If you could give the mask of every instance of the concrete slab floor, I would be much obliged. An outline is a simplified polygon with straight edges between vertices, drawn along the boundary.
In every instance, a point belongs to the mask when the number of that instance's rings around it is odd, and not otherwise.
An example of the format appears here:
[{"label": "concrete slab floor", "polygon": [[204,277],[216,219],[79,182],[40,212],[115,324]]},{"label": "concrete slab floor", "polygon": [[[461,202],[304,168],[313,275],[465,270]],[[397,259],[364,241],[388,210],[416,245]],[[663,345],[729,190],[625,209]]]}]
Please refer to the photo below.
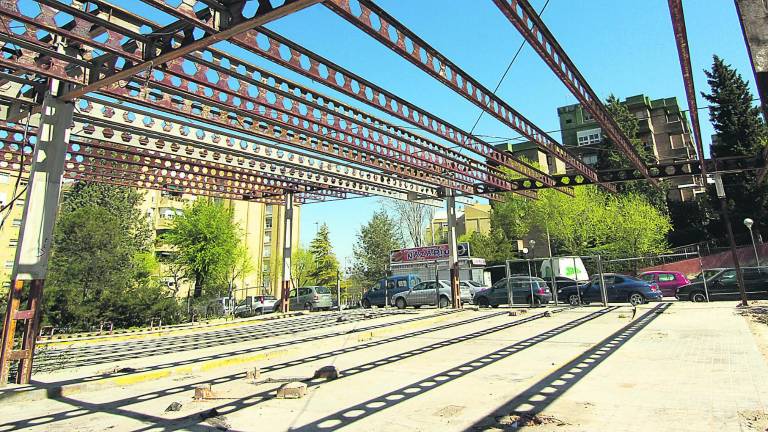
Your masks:
[{"label": "concrete slab floor", "polygon": [[[738,315],[732,302],[706,304],[674,303],[661,313],[654,304],[641,307],[634,322],[627,305],[598,315],[599,307],[573,309],[547,318],[531,319],[537,310],[514,318],[488,310],[449,315],[438,322],[429,320],[362,339],[355,333],[297,345],[281,357],[208,370],[74,395],[64,399],[0,405],[0,432],[15,430],[49,431],[250,430],[273,431],[295,430],[442,431],[520,430],[515,415],[535,407],[545,424],[524,427],[539,431],[593,431],[682,430],[765,431],[768,426],[768,364],[760,349],[766,350],[765,333],[750,332],[750,317]],[[342,376],[337,380],[308,380],[309,394],[301,399],[274,399],[274,391],[286,380],[309,379],[317,368],[334,364]],[[216,400],[192,401],[194,385],[211,382]],[[245,369],[260,366],[262,382],[255,384],[245,379]],[[164,412],[174,401],[183,404],[179,411]],[[208,420],[199,414],[216,410]],[[443,325],[439,331],[420,332]],[[252,341],[252,346],[268,343],[263,341]],[[179,356],[197,355],[187,351]]]}]

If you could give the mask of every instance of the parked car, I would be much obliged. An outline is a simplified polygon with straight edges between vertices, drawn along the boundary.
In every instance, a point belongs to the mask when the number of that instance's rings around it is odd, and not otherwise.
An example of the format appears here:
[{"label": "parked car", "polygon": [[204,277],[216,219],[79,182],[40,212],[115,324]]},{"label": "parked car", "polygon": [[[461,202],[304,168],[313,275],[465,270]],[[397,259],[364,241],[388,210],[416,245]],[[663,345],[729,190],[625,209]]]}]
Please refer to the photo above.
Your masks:
[{"label": "parked car", "polygon": [[471,280],[466,280],[464,281],[460,281],[460,286],[463,288],[467,288],[470,292],[473,297],[477,292],[491,287],[478,282]]},{"label": "parked car", "polygon": [[[630,302],[633,306],[653,301],[660,301],[663,293],[655,283],[651,283],[629,276],[609,273],[603,275],[606,287],[607,302]],[[568,302],[572,305],[585,304],[602,301],[601,280],[599,275],[594,275],[588,283],[576,286],[566,287],[558,291],[558,298]]]},{"label": "parked car", "polygon": [[261,295],[259,296],[247,296],[237,304],[234,310],[234,315],[237,317],[247,317],[260,314],[274,312],[279,308],[278,301],[273,295]]},{"label": "parked car", "polygon": [[309,286],[291,290],[290,295],[289,306],[291,310],[307,310],[311,311],[320,310],[330,310],[333,303],[333,297],[329,288],[321,286]]},{"label": "parked car", "polygon": [[690,282],[686,276],[682,273],[677,271],[649,271],[641,274],[637,277],[649,283],[656,283],[664,297],[675,297],[678,288],[684,285],[688,285]]},{"label": "parked car", "polygon": [[[707,283],[706,287],[709,294],[709,301],[728,300],[736,300],[740,299],[740,295],[736,271],[732,268],[727,268],[720,271],[711,277],[707,277]],[[742,267],[746,294],[749,299],[768,299],[768,267],[747,267],[743,269]],[[677,290],[676,297],[680,300],[688,300],[696,302],[702,302],[706,301],[706,295],[704,287],[704,281],[700,279],[695,279],[689,284],[681,287]]]},{"label": "parked car", "polygon": [[528,304],[532,306],[546,304],[550,302],[552,297],[552,293],[545,280],[537,277],[519,276],[512,276],[509,278],[504,278],[498,281],[490,288],[477,292],[473,300],[474,303],[481,307],[497,307],[502,304],[509,304],[509,292],[512,291],[512,304]]},{"label": "parked car", "polygon": [[[447,307],[452,301],[452,290],[449,282],[444,280],[422,282],[406,291],[399,292],[392,297],[394,304],[400,309],[410,306],[417,308],[427,305],[436,305],[441,308]],[[460,297],[462,302],[469,302],[473,299],[468,288],[464,287],[460,287]]]},{"label": "parked car", "polygon": [[720,273],[728,268],[714,268],[710,269],[705,269],[691,278],[689,278],[690,283],[699,282],[703,281],[704,277],[708,280],[714,276]]},{"label": "parked car", "polygon": [[385,306],[385,296],[389,298],[388,305],[394,304],[392,300],[393,296],[400,292],[406,291],[421,283],[421,279],[415,275],[401,275],[399,276],[392,276],[387,278],[383,278],[378,281],[362,295],[361,303],[364,308],[369,308],[372,306]]}]

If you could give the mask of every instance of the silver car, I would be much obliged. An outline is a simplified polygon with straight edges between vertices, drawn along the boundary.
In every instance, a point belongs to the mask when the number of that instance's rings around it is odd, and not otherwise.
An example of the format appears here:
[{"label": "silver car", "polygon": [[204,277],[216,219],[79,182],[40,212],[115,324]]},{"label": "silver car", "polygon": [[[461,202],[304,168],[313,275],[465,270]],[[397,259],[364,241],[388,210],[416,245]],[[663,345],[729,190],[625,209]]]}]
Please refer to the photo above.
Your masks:
[{"label": "silver car", "polygon": [[237,304],[234,310],[234,315],[237,317],[246,317],[274,312],[278,308],[276,296],[268,295],[261,295],[259,296],[247,296]]},{"label": "silver car", "polygon": [[460,287],[468,289],[474,298],[475,293],[482,290],[486,289],[491,287],[478,282],[471,280],[467,280],[463,281],[460,281]]},{"label": "silver car", "polygon": [[[427,305],[432,306],[437,304],[439,308],[444,308],[451,304],[452,295],[450,285],[447,281],[441,280],[439,281],[428,281],[420,283],[408,290],[395,294],[392,298],[393,303],[400,309],[410,306],[417,308]],[[472,295],[468,287],[460,287],[461,302],[471,302]]]},{"label": "silver car", "polygon": [[307,310],[311,311],[320,310],[330,310],[333,305],[333,297],[329,288],[320,286],[310,286],[291,290],[289,305],[291,310]]}]

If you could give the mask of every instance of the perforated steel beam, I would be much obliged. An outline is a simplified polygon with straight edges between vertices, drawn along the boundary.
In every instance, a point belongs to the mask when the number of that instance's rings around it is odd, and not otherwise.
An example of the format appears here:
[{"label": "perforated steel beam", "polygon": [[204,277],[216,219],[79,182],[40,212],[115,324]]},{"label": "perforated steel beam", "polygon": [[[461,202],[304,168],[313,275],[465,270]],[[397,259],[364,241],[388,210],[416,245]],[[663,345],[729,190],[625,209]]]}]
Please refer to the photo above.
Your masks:
[{"label": "perforated steel beam", "polygon": [[[324,5],[383,44],[486,112],[538,145],[541,149],[563,161],[569,166],[588,178],[597,179],[593,170],[542,130],[464,71],[390,15],[369,0],[357,0],[354,10],[350,0],[327,0]],[[509,156],[492,148],[485,156],[495,162],[507,165],[504,160]]]},{"label": "perforated steel beam", "polygon": [[[698,114],[698,107],[696,99],[696,93],[691,64],[687,33],[682,0],[668,0],[669,9],[678,52],[689,111],[688,110],[691,119],[698,159],[703,162],[705,158]],[[707,175],[706,164],[701,164],[701,174],[704,178]]]},{"label": "perforated steel beam", "polygon": [[[281,6],[273,7],[269,4],[269,0],[260,0],[260,7],[254,17],[230,26],[220,31],[216,28],[209,29],[213,32],[197,40],[188,42],[179,47],[159,55],[155,52],[149,53],[148,60],[104,77],[91,77],[88,84],[78,89],[61,96],[63,100],[69,101],[132,77],[140,72],[150,70],[154,67],[232,37],[254,28],[260,26],[317,3],[322,0],[284,0]],[[174,7],[161,0],[149,2],[152,3],[165,4],[174,11],[187,11],[186,4],[182,1],[182,8]]]},{"label": "perforated steel beam", "polygon": [[[609,113],[600,99],[595,93],[531,5],[527,0],[493,0],[497,6],[556,75],[579,101],[583,107],[589,111],[613,144],[641,174],[646,179],[658,187],[658,181],[650,175],[645,163]],[[592,182],[596,181],[593,177],[588,177]]]}]

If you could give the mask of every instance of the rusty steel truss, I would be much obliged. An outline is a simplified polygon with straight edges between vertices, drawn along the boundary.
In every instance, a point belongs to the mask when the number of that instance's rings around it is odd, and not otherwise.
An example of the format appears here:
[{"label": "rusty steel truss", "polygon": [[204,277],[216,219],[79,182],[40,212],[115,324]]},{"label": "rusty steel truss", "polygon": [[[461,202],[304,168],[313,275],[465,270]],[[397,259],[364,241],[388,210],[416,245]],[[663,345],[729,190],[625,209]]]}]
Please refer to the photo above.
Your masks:
[{"label": "rusty steel truss", "polygon": [[[369,196],[419,201],[434,205],[445,199],[453,205],[456,196],[474,195],[497,201],[510,192],[534,199],[538,188],[553,188],[570,195],[573,184],[596,183],[612,191],[614,186],[526,117],[370,0],[140,0],[142,13],[132,12],[102,0],[11,0],[0,2],[0,169],[30,175],[30,194],[39,193],[45,204],[27,202],[0,355],[0,386],[5,384],[11,360],[22,362],[17,382],[29,382],[48,252],[47,243],[54,219],[60,183],[48,181],[49,176],[284,205],[287,226],[293,223],[293,205]],[[574,183],[544,172],[481,139],[423,107],[266,28],[265,24],[320,3],[573,169]],[[636,177],[656,182],[657,176],[640,159],[596,95],[526,0],[493,1],[558,77],[593,116],[619,151],[631,162]],[[231,46],[280,66],[357,102],[353,105],[288,79],[231,52]],[[22,350],[14,351],[13,330],[20,319],[27,322]],[[25,280],[29,280],[32,294],[26,311],[18,310]],[[283,261],[286,275],[290,273],[290,239],[286,233]],[[55,153],[49,165],[41,164],[40,152]],[[290,281],[284,276],[283,296]],[[151,20],[163,16],[164,26]]]}]

